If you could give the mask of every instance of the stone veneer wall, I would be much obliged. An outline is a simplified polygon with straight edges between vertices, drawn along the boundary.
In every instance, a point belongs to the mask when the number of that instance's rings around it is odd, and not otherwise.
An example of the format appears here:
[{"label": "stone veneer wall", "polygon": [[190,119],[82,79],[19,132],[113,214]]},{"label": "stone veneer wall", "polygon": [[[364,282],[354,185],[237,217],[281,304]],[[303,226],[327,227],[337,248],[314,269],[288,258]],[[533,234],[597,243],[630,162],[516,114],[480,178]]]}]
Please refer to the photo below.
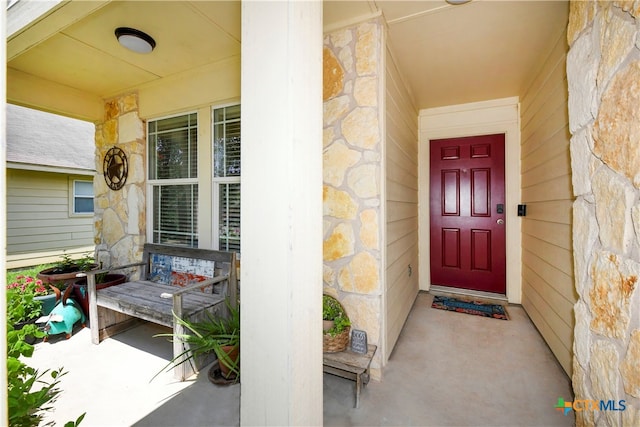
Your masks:
[{"label": "stone veneer wall", "polygon": [[[96,259],[105,266],[121,265],[133,262],[141,259],[143,245],[146,239],[145,188],[145,164],[146,142],[144,121],[138,117],[138,94],[128,94],[106,102],[104,122],[96,126],[96,168],[99,172],[94,181],[95,231]],[[117,191],[111,190],[107,185],[102,174],[104,156],[108,150],[115,146],[121,148],[126,154],[128,161],[128,175],[124,187]]]},{"label": "stone veneer wall", "polygon": [[[323,204],[324,214],[324,291],[338,298],[345,308],[352,322],[352,328],[366,330],[369,343],[380,344],[382,316],[381,295],[381,273],[382,269],[381,232],[382,132],[380,120],[381,103],[380,82],[383,77],[382,44],[382,26],[380,20],[372,20],[325,35],[324,48],[323,96],[324,102]],[[379,376],[380,360],[377,356],[372,365],[375,375]]]},{"label": "stone veneer wall", "polygon": [[574,259],[576,286],[579,298],[575,306],[576,319],[573,366],[573,383],[576,399],[608,400],[625,401],[626,411],[576,411],[576,425],[640,425],[640,293],[638,289],[640,246],[640,87],[640,1],[577,1],[571,3],[568,39],[570,46],[567,65],[573,182],[574,193],[577,197],[574,207]]}]

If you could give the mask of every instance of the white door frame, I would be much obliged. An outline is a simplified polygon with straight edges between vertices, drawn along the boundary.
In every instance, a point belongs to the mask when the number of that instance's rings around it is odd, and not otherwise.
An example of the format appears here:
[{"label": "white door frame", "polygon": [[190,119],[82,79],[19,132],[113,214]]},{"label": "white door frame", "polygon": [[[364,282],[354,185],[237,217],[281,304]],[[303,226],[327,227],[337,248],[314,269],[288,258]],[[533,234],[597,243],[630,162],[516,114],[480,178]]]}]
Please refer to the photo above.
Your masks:
[{"label": "white door frame", "polygon": [[420,290],[430,290],[430,251],[429,172],[430,167],[429,148],[429,141],[433,139],[450,138],[505,133],[505,165],[506,247],[506,297],[510,303],[521,304],[521,221],[517,214],[517,206],[520,202],[520,118],[518,97],[513,97],[487,101],[421,110],[419,116],[419,216]]}]

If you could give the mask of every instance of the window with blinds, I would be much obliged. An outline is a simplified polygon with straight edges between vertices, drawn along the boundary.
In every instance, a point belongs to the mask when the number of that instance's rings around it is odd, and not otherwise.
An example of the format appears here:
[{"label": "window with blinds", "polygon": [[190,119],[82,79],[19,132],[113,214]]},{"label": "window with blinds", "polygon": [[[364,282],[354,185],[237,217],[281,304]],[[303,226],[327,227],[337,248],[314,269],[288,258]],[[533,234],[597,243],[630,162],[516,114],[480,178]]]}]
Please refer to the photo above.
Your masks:
[{"label": "window with blinds", "polygon": [[93,181],[87,181],[73,180],[73,207],[72,212],[75,214],[90,214],[94,212],[94,198]]},{"label": "window with blinds", "polygon": [[214,218],[214,230],[217,230],[218,250],[228,250],[240,252],[240,187],[241,165],[240,149],[241,137],[240,105],[213,109],[213,178],[214,200],[217,200],[217,214]]},{"label": "window with blinds", "polygon": [[190,185],[153,185],[153,242],[194,247],[198,247],[197,230],[197,209],[198,187],[195,183]]},{"label": "window with blinds", "polygon": [[198,205],[197,158],[197,113],[183,115],[148,122],[149,182],[152,194],[152,242],[194,247],[198,247],[198,230],[197,225]]}]

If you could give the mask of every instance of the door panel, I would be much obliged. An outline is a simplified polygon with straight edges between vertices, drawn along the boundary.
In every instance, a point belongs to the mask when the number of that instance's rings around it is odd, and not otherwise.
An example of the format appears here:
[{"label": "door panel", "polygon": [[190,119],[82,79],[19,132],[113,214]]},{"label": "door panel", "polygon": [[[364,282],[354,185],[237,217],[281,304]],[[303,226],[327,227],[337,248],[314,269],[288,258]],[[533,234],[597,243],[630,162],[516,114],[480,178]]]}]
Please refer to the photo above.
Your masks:
[{"label": "door panel", "polygon": [[445,171],[447,170],[441,172],[442,178],[442,187],[444,203],[443,204],[442,215],[449,216],[458,216],[460,213],[459,205],[460,181],[459,171]]},{"label": "door panel", "polygon": [[471,137],[430,140],[430,178],[431,283],[441,285],[504,294],[506,290],[506,261],[504,211],[498,214],[498,205],[505,205],[504,168],[504,134]]},{"label": "door panel", "polygon": [[460,268],[460,229],[446,229],[442,228],[442,264],[444,267],[455,268]]}]

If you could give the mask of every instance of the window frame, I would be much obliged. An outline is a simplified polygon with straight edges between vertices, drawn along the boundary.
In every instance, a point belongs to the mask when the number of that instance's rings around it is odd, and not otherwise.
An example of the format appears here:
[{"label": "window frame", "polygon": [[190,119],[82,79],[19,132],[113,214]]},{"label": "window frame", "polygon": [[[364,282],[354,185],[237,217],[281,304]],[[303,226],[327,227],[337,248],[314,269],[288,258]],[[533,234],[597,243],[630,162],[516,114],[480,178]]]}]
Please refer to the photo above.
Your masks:
[{"label": "window frame", "polygon": [[[94,216],[95,212],[95,188],[92,186],[94,185],[93,178],[89,177],[69,177],[68,184],[69,182],[69,217],[90,217]],[[90,183],[93,193],[91,197],[92,203],[92,210],[89,212],[76,212],[76,182],[83,182]],[[88,196],[77,196],[79,197],[88,199]]]},{"label": "window frame", "polygon": [[[224,108],[236,106],[240,106],[240,116],[239,121],[241,124],[242,114],[241,102],[237,101],[211,106],[210,117],[210,126],[211,132],[210,149],[211,157],[210,155],[211,166],[210,171],[212,195],[211,205],[212,241],[214,250],[220,250],[220,230],[219,205],[220,191],[221,184],[241,184],[241,175],[229,177],[215,177],[215,163],[214,159],[215,153],[215,111]],[[240,252],[237,252],[237,258],[240,259]]]},{"label": "window frame", "polygon": [[[196,247],[200,247],[201,243],[200,237],[201,233],[200,213],[201,207],[200,198],[200,194],[202,175],[200,171],[201,166],[199,160],[196,169],[196,177],[167,179],[150,178],[151,173],[150,152],[149,147],[151,134],[149,130],[150,123],[172,118],[192,115],[196,113],[196,130],[197,140],[195,145],[196,153],[196,159],[199,159],[199,155],[201,140],[200,134],[201,124],[199,111],[190,109],[179,113],[151,118],[147,119],[145,125],[146,136],[145,140],[146,144],[145,169],[146,191],[147,189],[146,204],[147,210],[146,219],[147,217],[146,237],[147,241],[153,243],[161,243],[154,240],[154,229],[153,225],[154,213],[154,188],[160,186],[195,185],[198,191],[195,219],[198,222],[195,230]],[[187,247],[193,247],[195,246],[184,246]]]},{"label": "window frame", "polygon": [[[219,250],[219,220],[218,216],[220,191],[219,183],[240,183],[240,176],[234,177],[215,178],[218,182],[214,182],[215,167],[213,162],[214,148],[214,112],[218,109],[237,105],[241,107],[241,99],[235,99],[228,102],[219,104],[211,104],[195,109],[191,109],[168,115],[145,118],[145,130],[147,134],[145,140],[145,151],[149,150],[149,122],[187,115],[195,113],[197,117],[198,128],[197,133],[197,178],[185,178],[176,180],[160,179],[149,180],[150,173],[149,152],[144,157],[145,166],[146,210],[146,238],[148,242],[153,242],[154,233],[153,226],[153,189],[155,185],[171,184],[175,185],[186,184],[197,184],[198,192],[197,204],[197,237],[198,247]],[[240,254],[236,253],[239,260]]]}]

